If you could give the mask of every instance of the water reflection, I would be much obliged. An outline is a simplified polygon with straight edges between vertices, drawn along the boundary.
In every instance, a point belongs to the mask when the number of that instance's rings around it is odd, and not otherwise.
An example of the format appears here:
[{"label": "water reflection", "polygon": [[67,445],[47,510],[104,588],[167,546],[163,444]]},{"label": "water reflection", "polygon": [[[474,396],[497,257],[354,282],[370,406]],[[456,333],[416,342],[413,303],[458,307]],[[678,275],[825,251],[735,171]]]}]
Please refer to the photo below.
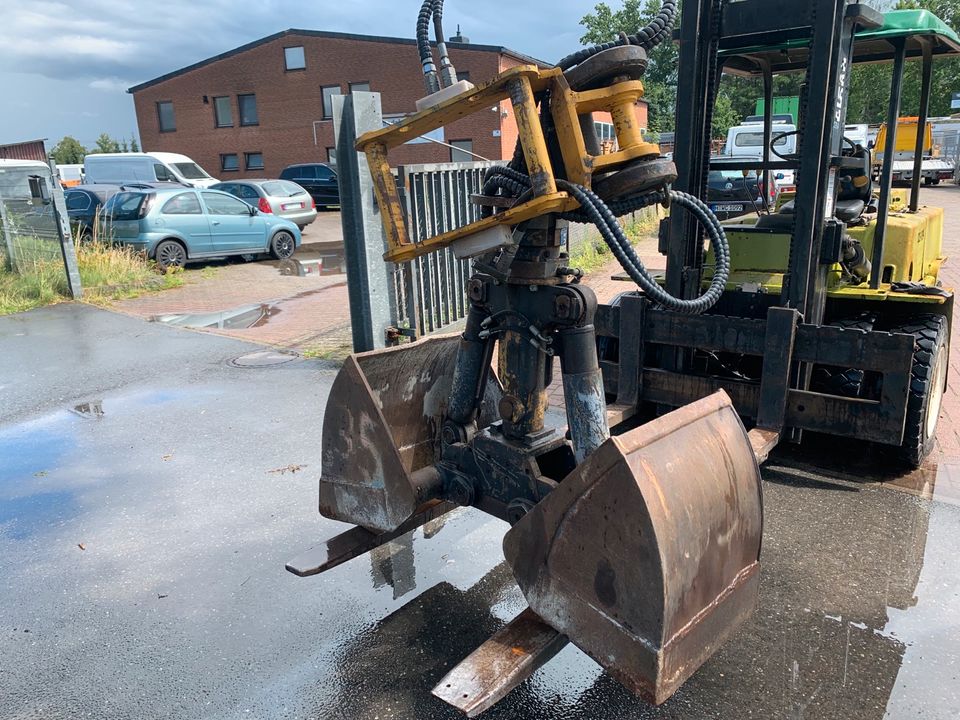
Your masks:
[{"label": "water reflection", "polygon": [[[933,522],[937,537],[955,538],[960,530],[960,508],[889,488],[832,479],[783,462],[765,471],[766,524],[763,554],[763,580],[758,610],[752,620],[668,702],[657,709],[638,701],[576,648],[568,648],[484,718],[580,718],[622,720],[629,718],[842,718],[846,720],[879,720],[887,716],[892,697],[912,708],[926,704],[933,710],[919,717],[957,717],[940,711],[955,702],[956,688],[949,662],[927,666],[922,659],[932,652],[958,657],[960,634],[942,631],[956,626],[960,611],[960,582],[951,550],[949,562],[935,559],[942,547],[927,544]],[[374,718],[389,706],[397,718],[454,718],[458,715],[428,694],[439,678],[501,626],[504,603],[518,611],[524,606],[507,568],[501,564],[465,592],[441,582],[343,647],[340,661],[332,669],[339,691],[334,705],[344,718]],[[402,544],[371,561],[374,577],[401,586],[410,547]],[[911,663],[909,684],[900,676],[905,663]],[[940,476],[951,482],[957,471],[951,466]],[[435,542],[450,542],[443,534]]]}]

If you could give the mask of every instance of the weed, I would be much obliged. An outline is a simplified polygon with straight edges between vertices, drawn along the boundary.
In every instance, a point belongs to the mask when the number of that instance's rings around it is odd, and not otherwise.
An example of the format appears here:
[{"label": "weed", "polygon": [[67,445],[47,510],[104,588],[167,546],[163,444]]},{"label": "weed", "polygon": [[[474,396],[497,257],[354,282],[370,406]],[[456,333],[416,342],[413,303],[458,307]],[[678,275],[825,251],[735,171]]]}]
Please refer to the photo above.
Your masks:
[{"label": "weed", "polygon": [[[90,240],[78,240],[76,247],[78,268],[84,293],[84,300],[93,304],[103,305],[115,300],[133,297],[146,292],[183,286],[183,278],[179,273],[158,275],[153,262],[128,247],[112,245],[95,237]],[[69,299],[69,290],[61,256],[56,241],[28,235],[17,235],[13,243],[17,271],[12,271],[4,250],[0,250],[0,315],[18,312]]]}]

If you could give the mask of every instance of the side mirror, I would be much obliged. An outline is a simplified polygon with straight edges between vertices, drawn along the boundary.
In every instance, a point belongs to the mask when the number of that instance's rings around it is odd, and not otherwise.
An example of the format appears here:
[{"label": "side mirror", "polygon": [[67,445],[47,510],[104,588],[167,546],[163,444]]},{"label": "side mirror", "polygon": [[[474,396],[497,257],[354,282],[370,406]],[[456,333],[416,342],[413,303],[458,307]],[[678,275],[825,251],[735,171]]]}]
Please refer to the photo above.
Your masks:
[{"label": "side mirror", "polygon": [[250,216],[255,216],[259,214],[259,210],[256,207],[250,206],[249,211]]}]

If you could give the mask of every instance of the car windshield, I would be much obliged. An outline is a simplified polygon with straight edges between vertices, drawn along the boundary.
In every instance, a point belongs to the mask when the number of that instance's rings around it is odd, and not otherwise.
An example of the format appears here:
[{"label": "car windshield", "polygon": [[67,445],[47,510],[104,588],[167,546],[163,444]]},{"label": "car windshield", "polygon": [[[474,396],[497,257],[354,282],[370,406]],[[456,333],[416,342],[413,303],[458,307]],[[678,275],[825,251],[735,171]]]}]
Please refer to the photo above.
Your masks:
[{"label": "car windshield", "polygon": [[755,171],[748,171],[748,175],[744,177],[743,172],[739,170],[710,170],[710,181],[719,182],[724,180],[731,181],[741,180],[754,181],[758,180]]},{"label": "car windshield", "polygon": [[[762,132],[749,132],[739,133],[735,135],[735,145],[738,147],[762,147],[764,139],[764,133]],[[788,138],[782,134],[778,137],[776,133],[773,134],[776,139],[772,144],[776,147],[782,147],[788,145]]]},{"label": "car windshield", "polygon": [[190,162],[186,163],[174,163],[173,166],[179,173],[183,177],[190,180],[210,178],[210,176],[199,166],[195,163]]},{"label": "car windshield", "polygon": [[303,188],[296,184],[291,182],[281,180],[279,181],[272,181],[263,183],[261,187],[268,196],[275,197],[292,197],[307,193]]}]

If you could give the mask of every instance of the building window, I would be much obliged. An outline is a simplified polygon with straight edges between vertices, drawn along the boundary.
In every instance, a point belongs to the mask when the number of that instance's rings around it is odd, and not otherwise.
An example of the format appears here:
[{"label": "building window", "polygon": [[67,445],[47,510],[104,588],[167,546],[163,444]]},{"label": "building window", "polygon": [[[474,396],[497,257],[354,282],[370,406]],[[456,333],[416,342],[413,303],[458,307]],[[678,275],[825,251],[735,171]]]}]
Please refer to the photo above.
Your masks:
[{"label": "building window", "polygon": [[332,165],[337,165],[337,153],[336,148],[332,147],[327,147],[326,152],[327,162]]},{"label": "building window", "polygon": [[369,82],[358,82],[354,83],[349,83],[349,93],[358,92],[370,92],[371,88]]},{"label": "building window", "polygon": [[221,166],[221,170],[225,172],[238,171],[239,169],[239,161],[237,153],[220,154]]},{"label": "building window", "polygon": [[333,96],[342,95],[340,85],[335,86],[326,86],[322,88],[323,114],[324,119],[333,119]]},{"label": "building window", "polygon": [[259,124],[256,100],[255,94],[243,94],[238,96],[238,103],[240,123],[241,126],[254,126]]},{"label": "building window", "polygon": [[306,68],[304,48],[301,46],[284,48],[285,69],[288,71],[297,70],[302,70]]},{"label": "building window", "polygon": [[214,104],[216,127],[221,128],[233,126],[232,108],[231,98],[227,96],[214,97]]},{"label": "building window", "polygon": [[451,162],[471,162],[476,160],[473,154],[473,144],[472,140],[453,140],[449,143],[451,146]]},{"label": "building window", "polygon": [[162,101],[156,103],[159,128],[160,132],[172,132],[176,130],[176,126],[173,103],[172,101]]},{"label": "building window", "polygon": [[260,170],[264,169],[263,152],[247,152],[245,155],[245,166],[247,170]]}]

